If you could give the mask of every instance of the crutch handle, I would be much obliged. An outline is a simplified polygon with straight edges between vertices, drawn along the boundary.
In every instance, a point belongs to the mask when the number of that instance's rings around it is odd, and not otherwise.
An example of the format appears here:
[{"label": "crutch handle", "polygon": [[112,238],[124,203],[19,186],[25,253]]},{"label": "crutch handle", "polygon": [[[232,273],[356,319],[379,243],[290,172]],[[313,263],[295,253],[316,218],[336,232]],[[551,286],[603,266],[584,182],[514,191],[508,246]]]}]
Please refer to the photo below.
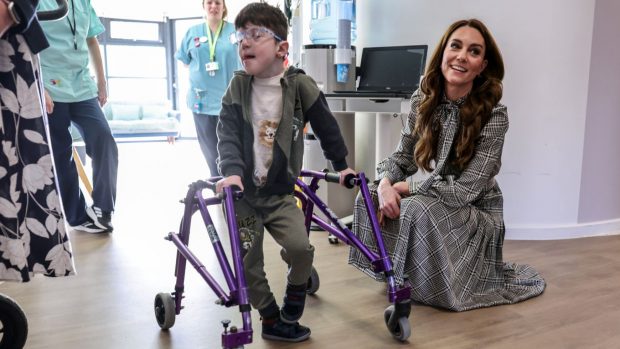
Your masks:
[{"label": "crutch handle", "polygon": [[40,21],[48,21],[57,20],[61,19],[65,17],[68,11],[68,7],[67,0],[56,0],[58,7],[57,9],[48,11],[43,11],[37,12],[37,16]]}]

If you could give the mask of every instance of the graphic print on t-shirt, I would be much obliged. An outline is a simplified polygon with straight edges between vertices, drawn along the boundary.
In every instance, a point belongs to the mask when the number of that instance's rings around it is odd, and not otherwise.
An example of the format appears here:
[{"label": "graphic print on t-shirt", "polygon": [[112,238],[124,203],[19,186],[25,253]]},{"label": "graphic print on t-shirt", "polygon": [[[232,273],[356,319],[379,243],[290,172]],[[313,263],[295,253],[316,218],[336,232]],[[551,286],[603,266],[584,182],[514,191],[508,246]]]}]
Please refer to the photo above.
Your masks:
[{"label": "graphic print on t-shirt", "polygon": [[255,77],[252,81],[251,106],[251,112],[254,140],[253,146],[254,150],[254,159],[253,182],[259,188],[265,186],[269,169],[272,166],[274,145],[279,124],[282,118],[282,88],[280,84],[282,73],[273,77],[267,78],[261,78]]},{"label": "graphic print on t-shirt", "polygon": [[254,182],[259,188],[265,185],[267,178],[267,174],[273,159],[272,151],[279,122],[273,119],[260,119],[255,121],[255,135],[256,139],[255,156]]}]

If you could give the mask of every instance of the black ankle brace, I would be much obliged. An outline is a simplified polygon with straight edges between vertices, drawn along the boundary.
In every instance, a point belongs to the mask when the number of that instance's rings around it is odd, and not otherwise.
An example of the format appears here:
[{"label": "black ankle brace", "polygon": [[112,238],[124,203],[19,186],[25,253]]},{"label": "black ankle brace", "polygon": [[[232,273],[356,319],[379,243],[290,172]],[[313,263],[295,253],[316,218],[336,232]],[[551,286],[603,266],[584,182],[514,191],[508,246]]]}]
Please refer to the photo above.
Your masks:
[{"label": "black ankle brace", "polygon": [[274,300],[266,307],[262,309],[259,309],[259,313],[263,321],[263,322],[273,320],[275,320],[279,318],[279,314],[280,312],[278,304]]}]

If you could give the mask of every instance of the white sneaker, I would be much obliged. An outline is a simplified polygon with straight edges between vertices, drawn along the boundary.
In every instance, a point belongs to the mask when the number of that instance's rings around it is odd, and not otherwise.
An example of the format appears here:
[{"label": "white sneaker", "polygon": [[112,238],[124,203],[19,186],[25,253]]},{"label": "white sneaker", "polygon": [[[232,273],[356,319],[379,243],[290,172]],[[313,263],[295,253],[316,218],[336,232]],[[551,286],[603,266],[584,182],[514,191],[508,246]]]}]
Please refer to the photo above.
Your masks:
[{"label": "white sneaker", "polygon": [[100,208],[93,205],[90,207],[86,207],[86,212],[96,226],[106,231],[112,232],[114,228],[111,222],[111,213],[102,211]]},{"label": "white sneaker", "polygon": [[75,230],[81,231],[94,234],[106,232],[106,229],[104,229],[98,226],[94,223],[89,220],[88,220],[83,223],[77,226],[72,226],[71,228]]}]

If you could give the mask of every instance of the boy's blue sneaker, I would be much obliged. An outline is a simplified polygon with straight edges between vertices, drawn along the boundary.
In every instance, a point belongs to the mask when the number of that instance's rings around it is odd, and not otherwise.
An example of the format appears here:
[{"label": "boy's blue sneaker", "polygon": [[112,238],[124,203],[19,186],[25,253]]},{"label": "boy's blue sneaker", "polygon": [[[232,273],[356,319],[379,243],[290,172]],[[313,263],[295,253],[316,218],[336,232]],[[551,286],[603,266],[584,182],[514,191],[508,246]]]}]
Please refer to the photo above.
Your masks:
[{"label": "boy's blue sneaker", "polygon": [[300,342],[306,340],[310,337],[311,332],[309,328],[301,325],[298,323],[291,324],[283,321],[279,318],[271,320],[267,320],[263,319],[262,328],[262,339],[290,342]]}]

